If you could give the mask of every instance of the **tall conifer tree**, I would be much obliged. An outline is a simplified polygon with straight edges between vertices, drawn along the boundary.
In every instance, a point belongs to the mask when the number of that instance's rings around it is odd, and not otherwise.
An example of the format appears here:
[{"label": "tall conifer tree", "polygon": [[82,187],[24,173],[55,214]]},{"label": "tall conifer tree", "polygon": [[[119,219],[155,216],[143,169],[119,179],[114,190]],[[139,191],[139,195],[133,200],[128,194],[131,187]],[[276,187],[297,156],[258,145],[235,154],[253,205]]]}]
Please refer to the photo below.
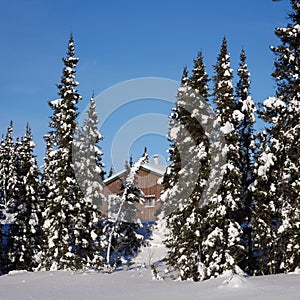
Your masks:
[{"label": "tall conifer tree", "polygon": [[33,270],[33,268],[37,266],[37,254],[40,249],[40,231],[41,211],[39,203],[39,173],[36,159],[33,153],[35,144],[34,144],[30,128],[27,124],[26,134],[17,145],[16,152],[17,178],[18,194],[15,200],[15,204],[13,208],[14,223],[10,227],[9,231],[8,244],[9,268],[12,270]]},{"label": "tall conifer tree", "polygon": [[76,119],[77,115],[77,106],[78,102],[81,98],[76,88],[78,83],[75,79],[75,69],[79,59],[75,57],[73,36],[71,35],[68,45],[67,57],[63,59],[64,67],[61,82],[58,86],[60,99],[48,102],[53,111],[50,124],[51,131],[45,138],[47,145],[47,149],[44,167],[44,178],[46,195],[46,209],[44,213],[44,222],[43,226],[44,236],[46,242],[43,249],[41,265],[40,268],[51,269],[78,269],[89,267],[90,263],[93,259],[93,225],[98,220],[94,212],[91,212],[90,207],[85,200],[76,179],[72,158],[73,139],[76,131],[77,125]]},{"label": "tall conifer tree", "polygon": [[0,204],[2,212],[2,222],[5,226],[5,232],[3,236],[3,239],[1,263],[2,272],[7,273],[10,269],[10,265],[9,265],[7,245],[9,240],[11,236],[7,233],[8,223],[10,227],[13,226],[15,220],[14,217],[14,211],[17,205],[18,193],[18,189],[17,164],[16,144],[14,140],[13,131],[13,122],[10,122],[8,127],[6,136],[2,139],[1,148],[0,175],[0,179],[1,195]]},{"label": "tall conifer tree", "polygon": [[[181,164],[180,155],[178,147],[179,143],[176,146],[176,142],[174,139],[174,135],[177,131],[180,133],[179,129],[180,127],[178,120],[184,112],[180,112],[180,108],[176,104],[176,108],[173,108],[171,113],[169,117],[170,121],[169,122],[170,129],[169,131],[168,138],[171,144],[168,150],[169,156],[168,160],[173,163],[168,167],[166,172],[164,176],[164,185],[167,191],[174,188],[179,177],[179,172],[181,168]],[[181,83],[180,87],[177,94],[177,99],[183,97],[184,90],[188,84],[188,72],[187,67],[185,67],[182,74]],[[176,205],[176,201],[171,198],[168,198],[168,201],[165,201],[164,206],[165,213],[168,215],[173,209],[173,205]],[[180,139],[176,135],[177,140]]]},{"label": "tall conifer tree", "polygon": [[1,140],[0,147],[0,275],[4,273],[6,268],[5,258],[4,237],[4,225],[6,221],[6,209],[4,195],[4,188],[3,183],[4,185],[3,174],[4,169],[3,167],[5,156],[5,152],[4,147],[5,143],[3,135]]},{"label": "tall conifer tree", "polygon": [[167,217],[168,236],[165,242],[168,248],[167,263],[180,273],[180,278],[184,280],[189,279],[196,281],[202,280],[206,278],[206,269],[203,263],[204,257],[203,247],[202,243],[204,226],[203,221],[202,195],[207,184],[210,168],[209,140],[202,125],[207,122],[210,116],[207,103],[208,93],[208,76],[205,70],[202,53],[199,51],[198,56],[194,61],[194,67],[191,77],[187,79],[187,73],[185,68],[183,75],[181,85],[178,91],[176,106],[171,117],[169,136],[175,145],[170,149],[172,164],[165,178],[169,187],[163,196],[166,206],[169,210]]},{"label": "tall conifer tree", "polygon": [[253,202],[252,187],[254,180],[254,162],[255,140],[254,132],[255,116],[256,109],[255,104],[250,94],[250,73],[246,61],[246,55],[244,50],[241,51],[238,73],[239,78],[236,89],[236,94],[237,108],[234,113],[237,124],[237,131],[239,135],[240,151],[239,167],[241,175],[241,201],[243,209],[242,221],[244,234],[243,235],[243,239],[246,250],[246,254],[243,260],[242,265],[243,270],[252,275],[255,263],[255,256],[253,252],[253,237],[255,233],[253,230],[253,220],[252,216]]},{"label": "tall conifer tree", "polygon": [[238,135],[237,130],[237,122],[235,116],[237,107],[235,102],[232,78],[232,70],[230,67],[230,56],[227,49],[227,42],[224,37],[220,52],[218,56],[216,65],[214,66],[215,74],[213,78],[214,82],[214,87],[213,100],[217,107],[216,112],[218,120],[221,125],[221,130],[224,135],[226,143],[225,149],[227,156],[227,161],[222,168],[223,179],[217,191],[210,200],[204,221],[207,225],[203,243],[207,250],[205,263],[207,267],[208,278],[220,275],[226,271],[238,272],[241,252],[243,248],[241,244],[241,238],[242,230],[239,223],[241,216],[240,189],[241,181],[241,173],[239,167],[240,152]]},{"label": "tall conifer tree", "polygon": [[104,203],[104,197],[102,194],[104,177],[105,173],[104,168],[105,166],[102,161],[103,152],[99,144],[104,138],[98,129],[98,119],[94,94],[90,99],[90,101],[87,113],[87,117],[84,121],[82,126],[77,130],[76,137],[73,143],[73,160],[76,174],[76,178],[79,184],[85,200],[87,207],[94,216],[94,223],[89,225],[93,238],[93,258],[92,265],[96,268],[102,268],[102,256],[104,252],[105,243],[103,237],[103,227],[100,220],[95,217],[100,214]]},{"label": "tall conifer tree", "polygon": [[7,132],[4,145],[4,151],[5,153],[2,167],[3,167],[2,177],[3,185],[2,183],[3,189],[3,195],[6,208],[9,215],[14,208],[18,192],[17,181],[17,176],[16,153],[16,145],[14,140],[13,131],[13,122],[11,121],[9,126]]},{"label": "tall conifer tree", "polygon": [[101,192],[102,188],[101,181],[103,181],[105,173],[104,169],[105,165],[102,161],[103,152],[99,144],[103,139],[103,135],[98,131],[98,122],[99,124],[94,96],[92,96],[90,100],[87,116],[82,126],[77,132],[77,136],[73,146],[74,156],[74,162],[76,170],[76,177],[80,184],[81,189],[84,194],[86,201],[93,203],[99,202],[98,204],[100,208],[103,198]]},{"label": "tall conifer tree", "polygon": [[300,0],[291,0],[292,11],[289,15],[290,21],[286,27],[276,29],[275,34],[281,41],[280,46],[270,48],[276,56],[274,65],[275,69],[272,75],[277,84],[276,97],[271,97],[263,102],[264,109],[261,113],[261,117],[269,125],[264,134],[264,147],[258,159],[256,188],[256,192],[260,197],[259,205],[256,210],[258,211],[265,207],[265,225],[268,235],[261,235],[258,241],[258,249],[263,244],[267,245],[263,253],[259,271],[265,273],[276,273],[293,271],[300,263],[299,249],[300,239],[299,235],[300,217],[300,170],[299,166],[300,154],[300,129],[299,125],[300,115],[300,79],[299,75],[300,65]]}]

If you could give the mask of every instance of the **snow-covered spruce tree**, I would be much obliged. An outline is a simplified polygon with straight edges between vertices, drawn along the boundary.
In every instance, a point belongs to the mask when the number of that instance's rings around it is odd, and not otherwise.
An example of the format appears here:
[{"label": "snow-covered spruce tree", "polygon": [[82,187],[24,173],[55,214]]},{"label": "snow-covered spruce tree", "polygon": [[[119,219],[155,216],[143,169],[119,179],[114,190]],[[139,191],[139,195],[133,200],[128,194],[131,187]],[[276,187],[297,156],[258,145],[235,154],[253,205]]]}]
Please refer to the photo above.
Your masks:
[{"label": "snow-covered spruce tree", "polygon": [[29,125],[28,124],[25,135],[18,144],[16,150],[16,155],[18,196],[15,200],[15,204],[11,212],[14,217],[14,223],[9,227],[8,242],[9,270],[33,270],[37,265],[36,255],[40,249],[40,233],[41,211],[39,203],[39,173],[36,159],[33,153],[35,145],[31,133]]},{"label": "snow-covered spruce tree", "polygon": [[[189,186],[191,182],[196,182],[194,174],[195,168],[190,168],[190,172],[186,173],[184,172],[194,163],[190,160],[191,156],[191,149],[196,153],[197,141],[200,145],[202,137],[198,137],[199,133],[203,133],[204,131],[200,124],[199,117],[204,110],[202,106],[202,99],[199,90],[200,83],[198,82],[198,89],[193,89],[189,83],[190,79],[188,76],[187,68],[184,68],[181,81],[181,84],[178,90],[176,106],[172,111],[169,117],[169,128],[168,138],[170,142],[169,155],[168,160],[172,162],[170,166],[168,167],[163,180],[166,192],[162,199],[164,202],[164,210],[165,216],[169,216],[180,203],[179,199],[181,196],[181,202],[191,194],[186,195],[185,192],[190,190]],[[204,98],[208,91],[200,91],[204,96]],[[197,68],[195,59],[195,72]],[[200,59],[202,59],[202,54],[199,54]],[[196,166],[200,165],[199,159]],[[173,192],[178,196],[174,197]],[[194,84],[196,84],[196,79],[194,79]],[[205,77],[203,81],[208,80]],[[186,175],[186,178],[181,177]],[[190,177],[191,180],[186,180]],[[208,88],[204,85],[206,90]],[[196,176],[197,179],[198,172]]]},{"label": "snow-covered spruce tree", "polygon": [[104,180],[105,173],[104,168],[105,166],[102,161],[103,153],[99,144],[103,139],[103,135],[98,130],[98,123],[99,123],[96,110],[96,105],[94,97],[93,95],[90,100],[89,108],[87,112],[87,117],[82,126],[78,131],[73,149],[74,155],[74,160],[76,171],[76,176],[86,200],[91,203],[101,202],[102,198],[103,198],[101,194],[102,186],[100,181]]},{"label": "snow-covered spruce tree", "polygon": [[[169,156],[168,160],[172,162],[170,166],[167,169],[164,175],[163,182],[166,192],[162,199],[164,204],[164,211],[165,217],[170,215],[177,203],[176,199],[173,197],[169,197],[169,194],[172,194],[170,190],[174,189],[179,178],[179,172],[181,169],[181,164],[180,153],[178,147],[180,144],[176,145],[176,141],[180,139],[177,133],[180,133],[181,141],[184,139],[184,135],[180,131],[179,129],[182,129],[181,124],[177,121],[181,116],[184,112],[179,112],[180,108],[176,106],[176,107],[172,109],[172,112],[169,117],[169,128],[168,139],[170,142],[170,147],[168,150]],[[177,99],[183,98],[184,93],[184,89],[187,88],[188,82],[188,71],[186,66],[183,70],[180,87],[177,94]],[[174,137],[177,137],[175,142]]]},{"label": "snow-covered spruce tree", "polygon": [[93,230],[94,224],[99,222],[95,212],[90,210],[91,206],[86,202],[77,182],[72,159],[72,149],[73,139],[77,126],[76,118],[77,116],[77,106],[78,102],[81,98],[76,88],[78,84],[75,80],[75,69],[79,59],[75,57],[73,36],[71,35],[68,45],[67,57],[63,59],[64,67],[61,82],[58,86],[60,99],[48,102],[53,111],[50,123],[51,130],[45,138],[47,145],[46,157],[45,157],[43,181],[46,186],[43,191],[46,191],[46,209],[43,214],[44,219],[43,226],[43,234],[45,241],[42,251],[40,269],[81,269],[89,266],[94,259],[94,242],[93,238],[97,236]]},{"label": "snow-covered spruce tree", "polygon": [[[267,248],[264,254],[259,271],[265,273],[272,273],[289,272],[295,270],[300,264],[299,248],[300,242],[299,230],[300,226],[300,137],[300,79],[299,75],[300,65],[300,0],[290,0],[293,11],[289,15],[290,21],[286,27],[276,29],[275,34],[281,41],[281,45],[270,48],[276,56],[274,65],[275,69],[272,74],[277,84],[276,97],[271,97],[263,102],[264,109],[260,114],[263,120],[267,122],[268,126],[265,132],[265,146],[258,160],[256,189],[261,198],[261,203],[265,208],[265,222],[269,232]],[[258,242],[258,247],[266,244],[263,239]],[[257,210],[262,209],[258,206]]]},{"label": "snow-covered spruce tree", "polygon": [[109,272],[123,262],[130,262],[131,258],[137,254],[144,241],[144,237],[139,232],[142,226],[141,222],[138,218],[135,203],[142,201],[143,194],[136,184],[136,180],[140,166],[148,161],[148,154],[144,152],[144,155],[135,163],[129,168],[119,195],[117,195],[115,199],[117,202],[117,209],[114,213],[110,212],[112,218],[108,218],[104,223],[105,228],[104,228],[107,238],[107,244],[106,259],[107,267]]},{"label": "snow-covered spruce tree", "polygon": [[226,150],[227,160],[222,169],[223,179],[218,189],[211,198],[203,221],[206,225],[205,236],[203,243],[205,250],[205,264],[207,268],[207,277],[213,277],[217,276],[227,271],[236,272],[240,271],[238,267],[243,249],[241,239],[242,229],[239,223],[242,219],[240,198],[241,194],[240,188],[242,175],[239,168],[240,150],[239,139],[237,131],[237,122],[235,117],[237,108],[235,103],[232,79],[232,70],[230,67],[230,56],[227,49],[227,42],[224,37],[220,52],[218,56],[216,65],[214,66],[215,74],[213,78],[214,82],[213,100],[216,105],[216,114],[221,126],[221,131],[223,132],[226,144],[224,151]]},{"label": "snow-covered spruce tree", "polygon": [[13,226],[14,220],[13,212],[16,202],[18,195],[17,177],[16,156],[16,152],[14,139],[13,132],[13,124],[14,123],[10,122],[5,138],[2,138],[1,146],[0,151],[1,149],[0,158],[1,156],[0,165],[0,178],[1,196],[0,203],[2,214],[2,224],[4,224],[5,230],[3,237],[2,258],[1,256],[2,273],[5,273],[9,271],[7,251],[7,240],[10,238],[7,234],[8,227]]},{"label": "snow-covered spruce tree", "polygon": [[172,163],[167,172],[165,179],[168,188],[162,196],[162,200],[166,202],[167,208],[169,205],[169,211],[166,217],[167,222],[168,234],[165,243],[168,249],[166,261],[174,270],[179,272],[180,279],[185,280],[191,279],[195,281],[203,280],[207,277],[205,265],[203,263],[205,256],[203,249],[203,236],[205,228],[203,221],[203,216],[207,208],[201,203],[204,190],[206,186],[210,171],[210,150],[209,139],[203,127],[210,117],[209,107],[206,103],[208,100],[208,76],[205,70],[202,53],[199,51],[198,56],[194,61],[194,66],[191,77],[187,78],[186,68],[184,71],[181,85],[178,91],[176,106],[171,116],[169,139],[174,143],[170,150]]},{"label": "snow-covered spruce tree", "polygon": [[[103,153],[99,144],[103,140],[103,136],[98,129],[98,119],[94,95],[91,96],[87,116],[82,125],[76,132],[76,137],[73,142],[73,160],[76,174],[76,178],[82,192],[85,200],[91,211],[96,215],[100,213],[104,201],[104,197],[101,192],[103,189],[103,182],[105,173],[104,168],[105,166],[102,160]],[[92,262],[97,268],[102,266],[102,254],[104,253],[103,230],[100,219],[99,221],[93,225],[94,249],[94,255],[95,261]]]},{"label": "snow-covered spruce tree", "polygon": [[252,219],[253,237],[252,241],[253,247],[253,253],[255,258],[254,275],[273,274],[273,265],[269,263],[270,255],[272,253],[273,243],[276,238],[276,230],[274,230],[277,226],[273,227],[273,221],[278,220],[278,214],[275,212],[273,202],[270,197],[274,193],[272,186],[269,186],[270,182],[268,180],[267,171],[273,163],[272,158],[272,153],[270,153],[270,149],[267,143],[267,131],[263,131],[258,134],[258,143],[255,155],[255,161],[254,169],[255,179],[252,190],[253,198]]},{"label": "snow-covered spruce tree", "polygon": [[2,158],[1,175],[1,183],[3,196],[3,200],[7,215],[10,220],[8,222],[12,223],[11,212],[15,205],[15,200],[17,197],[18,192],[17,187],[17,178],[16,155],[16,148],[14,140],[13,131],[13,122],[10,122],[5,139],[4,143],[3,148],[4,153]]},{"label": "snow-covered spruce tree", "polygon": [[246,255],[241,263],[242,269],[252,275],[255,267],[255,257],[253,253],[253,243],[252,239],[255,234],[253,227],[252,213],[253,203],[252,187],[254,180],[254,158],[255,142],[254,129],[253,127],[256,121],[255,116],[256,109],[255,104],[250,94],[250,72],[248,71],[248,67],[246,63],[246,55],[243,49],[240,56],[240,61],[238,73],[239,78],[236,89],[236,94],[237,108],[234,112],[234,117],[236,118],[237,126],[237,131],[239,135],[240,151],[239,166],[242,177],[241,178],[241,202],[243,206],[243,212],[244,212],[242,220],[243,231],[243,239],[246,251]]},{"label": "snow-covered spruce tree", "polygon": [[6,272],[5,271],[6,267],[5,260],[4,237],[4,230],[3,230],[6,218],[5,204],[4,199],[3,188],[2,183],[3,185],[2,176],[3,167],[2,169],[2,163],[4,160],[4,153],[5,155],[4,148],[4,140],[3,135],[1,141],[0,146],[0,181],[0,231],[0,275],[1,275]]}]

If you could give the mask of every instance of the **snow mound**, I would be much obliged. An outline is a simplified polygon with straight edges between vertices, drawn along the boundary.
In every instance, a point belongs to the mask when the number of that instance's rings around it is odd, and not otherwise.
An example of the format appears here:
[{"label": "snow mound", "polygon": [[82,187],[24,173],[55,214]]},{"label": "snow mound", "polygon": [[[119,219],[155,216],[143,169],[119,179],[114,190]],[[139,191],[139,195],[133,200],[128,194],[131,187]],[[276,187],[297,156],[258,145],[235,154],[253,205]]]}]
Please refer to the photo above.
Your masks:
[{"label": "snow mound", "polygon": [[243,277],[239,275],[234,275],[224,281],[219,287],[220,288],[225,288],[223,287],[232,288],[241,288],[246,287],[246,281],[245,277]]},{"label": "snow mound", "polygon": [[27,273],[27,271],[25,270],[14,270],[16,271],[11,271],[7,274],[10,275],[14,275]]}]

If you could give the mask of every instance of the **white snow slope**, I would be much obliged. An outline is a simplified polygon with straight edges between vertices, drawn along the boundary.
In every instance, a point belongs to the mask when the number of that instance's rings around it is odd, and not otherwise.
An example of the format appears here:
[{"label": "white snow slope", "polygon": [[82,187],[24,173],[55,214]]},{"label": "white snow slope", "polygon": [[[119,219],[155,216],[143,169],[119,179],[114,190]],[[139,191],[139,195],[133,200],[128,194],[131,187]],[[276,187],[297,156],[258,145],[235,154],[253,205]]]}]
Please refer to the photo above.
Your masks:
[{"label": "white snow slope", "polygon": [[[159,281],[154,280],[149,266],[154,263],[161,272],[166,267],[158,262],[165,256],[166,250],[162,242],[162,229],[158,228],[153,234],[150,244],[143,248],[134,261],[134,266],[128,270],[117,271],[111,274],[92,272],[53,271],[43,272],[12,272],[8,275],[0,276],[0,300],[36,299],[41,300],[53,299],[58,300],[64,299],[77,300],[95,299],[108,300],[116,299],[129,300],[194,300],[219,300],[251,299],[260,300],[276,299],[293,300],[300,299],[300,273],[294,274],[252,277],[237,276],[233,277],[225,276],[201,282],[184,282],[167,279]],[[142,265],[146,268],[137,268]]]},{"label": "white snow slope", "polygon": [[20,272],[16,272],[0,277],[0,300],[10,299],[14,300],[23,299],[70,299],[74,300],[79,299],[102,299],[106,300],[113,299],[127,299],[131,300],[162,299],[166,300],[171,299],[178,299],[182,300],[195,299],[220,299],[225,300],[244,299],[273,299],[300,299],[300,275],[296,274],[265,276],[249,278],[237,277],[233,277],[229,282],[225,277],[197,283],[192,282],[168,281],[158,281],[152,280],[151,272],[146,269],[140,271],[136,270],[120,271],[112,274],[86,273],[76,273],[67,271],[39,272],[32,273]]}]

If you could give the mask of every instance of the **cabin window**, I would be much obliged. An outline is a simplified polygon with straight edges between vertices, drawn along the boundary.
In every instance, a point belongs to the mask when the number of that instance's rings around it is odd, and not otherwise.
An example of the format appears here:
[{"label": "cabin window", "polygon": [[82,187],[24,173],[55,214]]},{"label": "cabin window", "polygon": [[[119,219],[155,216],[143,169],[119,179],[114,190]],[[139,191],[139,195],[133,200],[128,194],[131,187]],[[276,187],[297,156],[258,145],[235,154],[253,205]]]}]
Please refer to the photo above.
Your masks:
[{"label": "cabin window", "polygon": [[155,200],[156,202],[155,197],[154,195],[149,195],[151,196],[145,196],[145,207],[155,207]]}]

